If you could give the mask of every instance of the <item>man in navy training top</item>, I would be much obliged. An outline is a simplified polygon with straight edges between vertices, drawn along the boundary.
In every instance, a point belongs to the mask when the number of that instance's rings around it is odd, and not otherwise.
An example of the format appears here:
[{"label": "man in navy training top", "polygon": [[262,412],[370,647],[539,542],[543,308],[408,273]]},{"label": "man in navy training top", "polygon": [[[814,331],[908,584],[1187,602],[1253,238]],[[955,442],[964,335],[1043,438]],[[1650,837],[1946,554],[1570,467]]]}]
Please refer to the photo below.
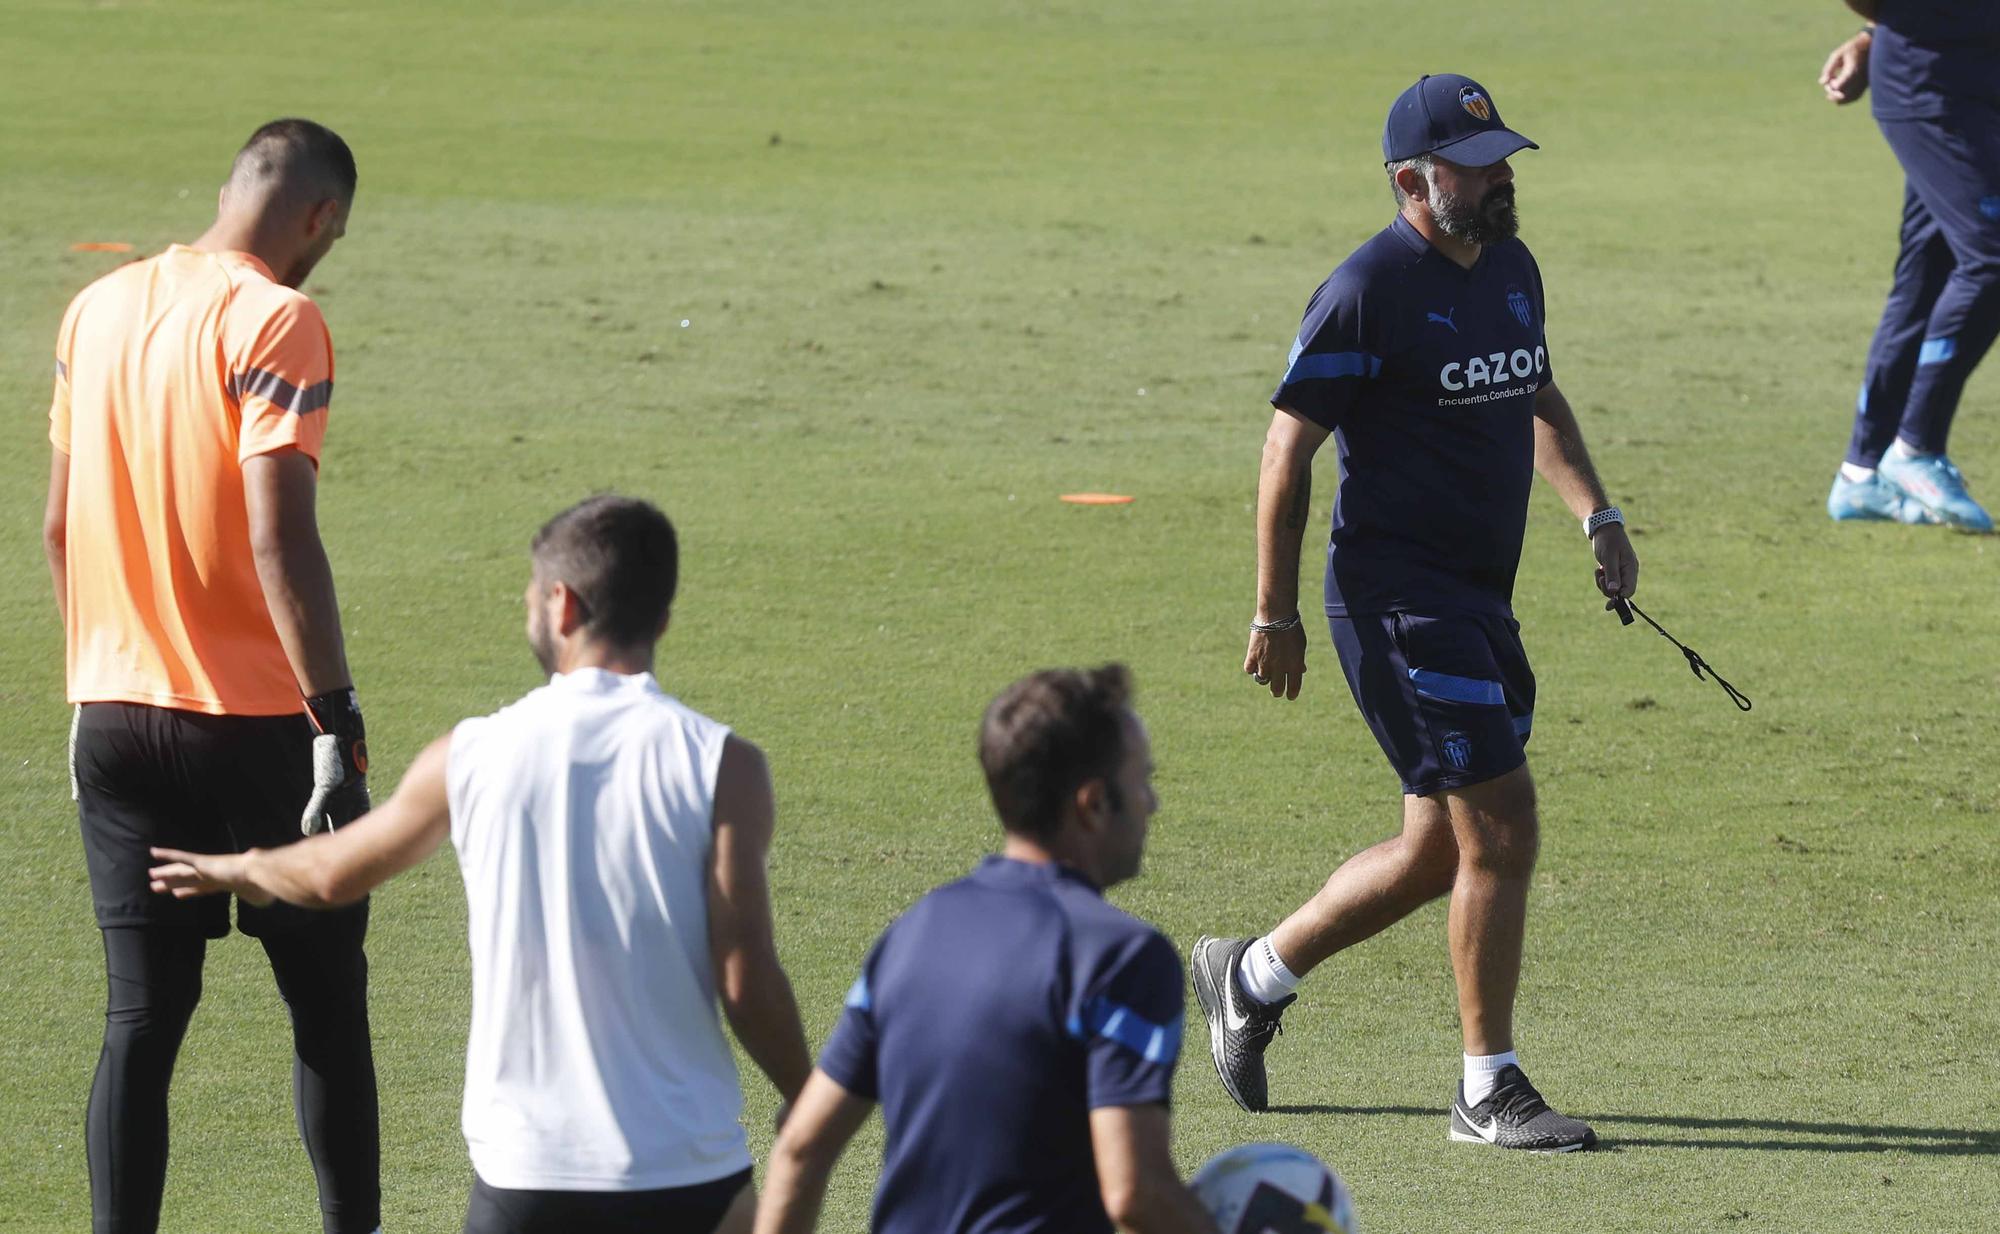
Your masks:
[{"label": "man in navy training top", "polygon": [[1991,532],[1993,519],[1967,492],[1964,480],[1945,452],[1949,430],[1967,379],[2000,332],[2000,3],[1990,0],[1847,0],[1870,24],[1830,54],[1819,79],[1829,101],[1842,105],[1860,98],[1874,79],[1873,114],[1906,176],[1900,247],[1890,293],[1870,348],[1850,445],[1827,500],[1833,519],[1942,523],[1970,531]]},{"label": "man in navy training top", "polygon": [[1169,1150],[1169,1096],[1182,1033],[1183,979],[1175,950],[1158,931],[1106,903],[1102,890],[1138,873],[1154,797],[1149,738],[1130,705],[1128,672],[1115,664],[1090,671],[1047,670],[1010,685],[986,710],[978,752],[1005,835],[1004,848],[964,878],[931,892],[888,928],[866,959],[837,1025],[775,1144],[756,1227],[759,1234],[793,1234],[814,1228],[833,1164],[876,1102],[882,1105],[887,1141],[871,1224],[876,1234],[1000,1234],[1011,1231],[1185,1231],[1215,1234],[1214,1222],[1176,1176]]},{"label": "man in navy training top", "polygon": [[1570,407],[1552,380],[1539,268],[1518,238],[1510,155],[1535,144],[1505,127],[1490,95],[1468,77],[1427,75],[1394,102],[1382,144],[1399,216],[1340,265],[1313,296],[1273,404],[1258,493],[1258,597],[1244,669],[1277,698],[1297,698],[1305,670],[1305,634],[1298,607],[1299,550],[1310,515],[1311,459],[1331,433],[1341,469],[1327,560],[1325,602],[1332,638],[1357,705],[1403,783],[1403,831],[1346,861],[1317,895],[1264,937],[1198,940],[1192,958],[1194,987],[1209,1024],[1214,1062],[1228,1092],[1247,1111],[1267,1108],[1264,1052],[1302,976],[1335,953],[1378,933],[1423,904],[1450,892],[1449,941],[1463,1031],[1464,1073],[1449,1114],[1451,1138],[1510,1148],[1565,1152],[1595,1143],[1589,1127],[1551,1111],[1518,1067],[1512,1025],[1529,883],[1538,843],[1536,800],[1523,749],[1531,729],[1536,687],[1509,607],[1533,474],[1539,470],[1585,527],[1605,596],[1631,596],[1638,566],[1619,514],[1596,477]]}]

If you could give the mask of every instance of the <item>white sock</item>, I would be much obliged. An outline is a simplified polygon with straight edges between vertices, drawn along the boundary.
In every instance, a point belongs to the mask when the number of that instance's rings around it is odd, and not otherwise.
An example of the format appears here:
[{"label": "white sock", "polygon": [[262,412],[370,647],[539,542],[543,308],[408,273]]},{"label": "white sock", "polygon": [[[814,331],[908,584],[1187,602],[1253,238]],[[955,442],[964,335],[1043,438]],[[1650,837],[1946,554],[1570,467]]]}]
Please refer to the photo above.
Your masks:
[{"label": "white sock", "polygon": [[1267,935],[1254,940],[1246,950],[1238,968],[1238,977],[1246,993],[1252,998],[1267,1005],[1281,1001],[1296,991],[1301,979],[1291,973],[1276,953]]},{"label": "white sock", "polygon": [[1505,1066],[1518,1064],[1517,1052],[1511,1050],[1503,1053],[1483,1056],[1464,1054],[1464,1078],[1465,1102],[1468,1107],[1476,1106],[1490,1095],[1496,1084],[1497,1073]]},{"label": "white sock", "polygon": [[1864,483],[1871,479],[1876,473],[1876,469],[1846,462],[1842,462],[1839,470],[1841,477],[1852,483]]},{"label": "white sock", "polygon": [[1910,448],[1899,436],[1892,443],[1888,450],[1888,454],[1900,459],[1907,459],[1921,457],[1920,453]]}]

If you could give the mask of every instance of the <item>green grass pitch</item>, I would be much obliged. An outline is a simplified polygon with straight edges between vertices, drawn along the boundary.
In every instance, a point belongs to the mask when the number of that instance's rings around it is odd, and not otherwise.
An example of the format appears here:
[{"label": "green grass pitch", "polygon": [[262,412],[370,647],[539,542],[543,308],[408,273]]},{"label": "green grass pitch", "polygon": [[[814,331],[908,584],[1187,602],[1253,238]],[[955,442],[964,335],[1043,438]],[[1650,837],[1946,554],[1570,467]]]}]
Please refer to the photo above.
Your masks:
[{"label": "green grass pitch", "polygon": [[[1157,744],[1163,802],[1145,874],[1113,896],[1175,937],[1265,928],[1396,821],[1395,788],[1316,632],[1305,697],[1277,706],[1238,673],[1252,594],[1251,499],[1269,392],[1311,288],[1391,211],[1376,144],[1386,103],[1422,71],[1471,72],[1544,150],[1516,159],[1525,232],[1547,275],[1553,360],[1644,559],[1641,601],[1757,700],[1743,716],[1644,626],[1621,629],[1594,600],[1583,537],[1549,492],[1537,490],[1516,603],[1542,681],[1534,763],[1546,812],[1519,1020],[1525,1060],[1562,1108],[1594,1118],[1608,1152],[1522,1160],[1447,1144],[1443,1111],[1459,1051],[1438,906],[1316,972],[1271,1057],[1277,1114],[1239,1115],[1212,1078],[1193,1019],[1175,1109],[1181,1165],[1250,1138],[1298,1142],[1344,1173],[1367,1231],[1991,1229],[2000,1206],[2000,1000],[1997,541],[1891,526],[1832,527],[1821,509],[1892,258],[1901,181],[1866,112],[1826,106],[1812,77],[1851,22],[1841,5],[1704,0],[1462,5],[894,0],[855,4],[10,2],[0,43],[0,848],[0,1228],[43,1232],[88,1222],[81,1112],[97,1050],[103,975],[63,767],[62,645],[39,549],[50,345],[66,298],[117,259],[68,246],[117,239],[147,252],[200,232],[234,143],[275,114],[321,118],[354,142],[363,182],[348,237],[312,278],[340,355],[321,510],[384,791],[426,739],[534,684],[519,628],[525,540],[544,515],[607,486],[658,499],[682,528],[686,572],[661,671],[668,687],[770,750],[783,814],[774,863],[782,946],[815,1041],[824,1036],[867,943],[893,915],[995,842],[970,748],[978,707],[1030,667],[1125,658]],[[313,1190],[289,1115],[287,1032],[260,951],[238,937],[217,946],[175,1085],[169,1231],[310,1229]],[[389,1230],[456,1231],[469,1179],[457,1112],[468,995],[458,874],[443,856],[378,895],[371,940]],[[1988,501],[2000,496],[2000,360],[1969,387],[1953,452]],[[825,1229],[863,1229],[880,1133],[871,1126],[836,1178]],[[772,1096],[748,1080],[753,1146],[767,1148]],[[1133,493],[1126,508],[1061,506],[1079,488]]]}]

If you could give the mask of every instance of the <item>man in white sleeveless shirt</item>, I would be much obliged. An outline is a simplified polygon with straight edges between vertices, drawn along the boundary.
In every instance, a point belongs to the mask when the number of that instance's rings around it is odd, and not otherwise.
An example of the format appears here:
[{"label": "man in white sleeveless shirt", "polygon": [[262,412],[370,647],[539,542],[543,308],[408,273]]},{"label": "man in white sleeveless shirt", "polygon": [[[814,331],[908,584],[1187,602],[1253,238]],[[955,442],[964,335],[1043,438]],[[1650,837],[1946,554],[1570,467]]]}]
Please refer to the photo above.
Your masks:
[{"label": "man in white sleeveless shirt", "polygon": [[812,1066],[793,995],[775,950],[765,867],[775,816],[769,774],[760,749],[663,693],[652,674],[655,644],[666,628],[678,570],[672,525],[653,505],[600,495],[556,515],[533,539],[526,634],[550,681],[497,714],[464,721],[421,753],[388,803],[339,830],[282,848],[212,856],[154,848],[153,890],[181,897],[228,891],[253,904],[278,899],[313,908],[346,904],[426,858],[448,833],[458,854],[467,895],[474,992],[462,1124],[476,1173],[465,1232],[747,1231],[754,1206],[738,1076],[716,1012],[718,1000],[739,1042],[787,1102],[797,1095]]}]

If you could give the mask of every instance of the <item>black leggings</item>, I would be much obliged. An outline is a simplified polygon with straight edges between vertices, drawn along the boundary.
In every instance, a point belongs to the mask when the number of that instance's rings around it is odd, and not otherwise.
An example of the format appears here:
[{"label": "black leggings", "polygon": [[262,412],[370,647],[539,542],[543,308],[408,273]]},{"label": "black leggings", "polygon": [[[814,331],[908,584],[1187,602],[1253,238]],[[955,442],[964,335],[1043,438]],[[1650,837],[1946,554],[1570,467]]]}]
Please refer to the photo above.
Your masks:
[{"label": "black leggings", "polygon": [[[199,996],[207,940],[195,920],[103,928],[109,989],[103,1045],[91,1093],[86,1123],[95,1234],[152,1234],[158,1225],[168,1152],[167,1096],[176,1056]],[[270,932],[262,941],[292,1023],[294,1041],[293,1088],[298,1127],[317,1178],[325,1234],[367,1234],[380,1224],[378,1111],[366,1011],[365,908],[331,915],[318,928]]]},{"label": "black leggings", "polygon": [[[147,873],[154,844],[207,853],[276,846],[298,839],[298,820],[311,786],[309,727],[302,716],[212,716],[123,703],[91,703],[79,708],[72,753],[82,838],[96,915],[104,940],[109,989],[104,1039],[89,1106],[86,1137],[95,1230],[100,1234],[152,1234],[158,1223],[168,1152],[168,1090],[175,1059],[199,996],[207,939],[228,933],[230,904],[224,895],[181,901],[151,893]],[[363,948],[369,911],[365,903],[325,914],[283,905],[238,907],[238,923],[263,944],[293,1025],[294,1099],[299,1129],[316,1175],[326,1234],[367,1234],[380,1224],[377,1101],[366,1008],[367,967]]]}]

